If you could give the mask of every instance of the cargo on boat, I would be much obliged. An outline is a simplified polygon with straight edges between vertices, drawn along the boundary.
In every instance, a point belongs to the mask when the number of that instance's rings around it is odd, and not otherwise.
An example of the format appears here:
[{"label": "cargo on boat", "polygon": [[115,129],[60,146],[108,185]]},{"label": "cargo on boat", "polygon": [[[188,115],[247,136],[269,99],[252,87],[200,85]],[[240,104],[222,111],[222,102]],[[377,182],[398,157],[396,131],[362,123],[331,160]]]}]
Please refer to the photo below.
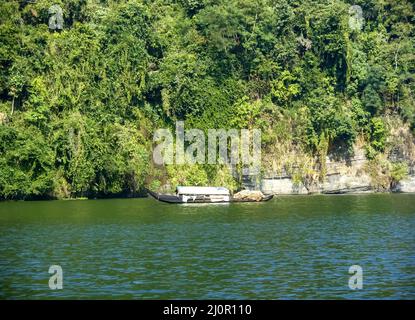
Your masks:
[{"label": "cargo on boat", "polygon": [[252,191],[252,197],[249,196],[249,191],[243,190],[243,196],[238,195],[232,196],[229,190],[223,187],[210,187],[188,186],[177,186],[175,195],[161,194],[152,191],[148,191],[151,196],[160,201],[171,203],[216,203],[239,202],[254,202],[267,201],[271,199],[274,195],[264,195],[259,191]]}]

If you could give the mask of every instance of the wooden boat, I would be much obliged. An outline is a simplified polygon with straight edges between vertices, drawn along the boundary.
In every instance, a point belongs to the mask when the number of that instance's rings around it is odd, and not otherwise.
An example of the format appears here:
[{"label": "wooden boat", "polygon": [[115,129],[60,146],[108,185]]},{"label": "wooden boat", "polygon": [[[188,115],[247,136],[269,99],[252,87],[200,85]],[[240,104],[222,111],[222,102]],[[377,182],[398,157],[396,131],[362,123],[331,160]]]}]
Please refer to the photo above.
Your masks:
[{"label": "wooden boat", "polygon": [[168,203],[219,203],[242,202],[260,202],[267,201],[273,198],[273,195],[266,195],[259,201],[251,199],[240,199],[232,197],[228,189],[221,187],[177,187],[175,195],[170,195],[157,193],[152,191],[148,190],[149,195],[160,201]]}]

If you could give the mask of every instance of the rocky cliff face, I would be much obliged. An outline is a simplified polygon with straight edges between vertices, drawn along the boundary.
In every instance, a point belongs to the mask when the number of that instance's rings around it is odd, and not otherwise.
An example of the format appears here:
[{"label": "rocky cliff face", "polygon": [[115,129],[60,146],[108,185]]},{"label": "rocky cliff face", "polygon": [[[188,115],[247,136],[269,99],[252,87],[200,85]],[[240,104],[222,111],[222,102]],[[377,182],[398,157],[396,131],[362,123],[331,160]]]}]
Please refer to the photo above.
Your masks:
[{"label": "rocky cliff face", "polygon": [[396,187],[391,190],[394,192],[413,193],[415,193],[415,175],[412,175],[405,179],[404,179],[398,183]]},{"label": "rocky cliff face", "polygon": [[262,179],[261,187],[261,191],[266,194],[308,194],[309,192],[302,183],[298,184],[294,183],[290,177],[283,177],[279,178],[266,178]]},{"label": "rocky cliff face", "polygon": [[[391,128],[390,135],[388,139],[388,146],[383,155],[380,155],[377,163],[368,160],[365,155],[364,142],[357,143],[354,148],[354,154],[351,158],[338,160],[334,155],[329,155],[326,159],[326,174],[322,181],[317,180],[312,183],[307,185],[287,174],[281,175],[271,172],[266,173],[261,181],[261,189],[263,193],[270,194],[311,194],[315,193],[330,194],[383,192],[396,192],[415,193],[415,139],[408,127],[398,123],[392,123]],[[403,178],[399,181],[394,181],[394,175],[392,167],[397,163],[403,163],[407,168]]]},{"label": "rocky cliff face", "polygon": [[[261,182],[261,191],[266,194],[280,194],[284,195],[291,194],[311,194],[315,193],[330,194],[361,193],[369,193],[379,191],[372,184],[370,176],[366,174],[356,175],[351,174],[333,173],[335,174],[328,175],[323,183],[319,183],[311,188],[310,187],[306,188],[303,183],[296,183],[289,177],[275,178],[264,178]],[[409,193],[415,193],[415,175],[412,175],[399,182],[395,187],[387,191]]]},{"label": "rocky cliff face", "polygon": [[300,182],[295,183],[291,176],[275,177],[265,176],[262,180],[261,188],[264,193],[281,194],[300,194],[323,193],[331,194],[346,193],[352,193],[373,192],[370,176],[365,172],[364,168],[367,160],[362,149],[356,146],[354,155],[351,159],[343,160],[334,160],[329,155],[326,159],[326,178],[322,181],[316,182],[307,186]]}]

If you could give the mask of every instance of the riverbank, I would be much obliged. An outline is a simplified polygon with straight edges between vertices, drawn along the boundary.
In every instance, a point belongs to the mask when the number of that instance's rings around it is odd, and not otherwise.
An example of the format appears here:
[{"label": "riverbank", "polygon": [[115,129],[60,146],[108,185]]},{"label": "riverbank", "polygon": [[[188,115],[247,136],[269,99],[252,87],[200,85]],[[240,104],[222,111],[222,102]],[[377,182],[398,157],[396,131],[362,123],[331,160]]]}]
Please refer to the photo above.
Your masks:
[{"label": "riverbank", "polygon": [[376,193],[415,193],[415,175],[407,178],[399,182],[395,187],[388,190],[377,190],[371,183],[367,176],[355,177],[357,176],[350,176],[332,175],[327,177],[327,181],[308,188],[302,183],[295,183],[291,177],[274,178],[264,179],[261,182],[261,189],[263,193],[278,195],[278,194],[287,195],[328,194],[353,194]]},{"label": "riverbank", "polygon": [[[365,174],[360,176],[346,175],[342,175],[338,173],[334,173],[327,176],[324,182],[308,186],[301,182],[296,182],[291,176],[285,176],[267,177],[260,180],[258,184],[246,185],[242,186],[247,189],[260,190],[265,194],[282,195],[303,195],[326,194],[347,194],[396,193],[415,194],[415,175],[410,175],[396,184],[393,188],[385,189],[378,189],[371,181],[371,177]],[[0,202],[8,200],[14,200],[18,201],[25,200],[31,201],[54,200],[63,200],[67,201],[76,200],[107,199],[118,199],[141,198],[146,198],[148,194],[144,191],[132,194],[127,193],[109,194],[102,194],[90,196],[63,198],[59,198],[48,196],[44,196],[40,195],[35,197],[30,197],[22,199],[0,199]],[[170,190],[170,186],[164,186],[162,190]]]}]

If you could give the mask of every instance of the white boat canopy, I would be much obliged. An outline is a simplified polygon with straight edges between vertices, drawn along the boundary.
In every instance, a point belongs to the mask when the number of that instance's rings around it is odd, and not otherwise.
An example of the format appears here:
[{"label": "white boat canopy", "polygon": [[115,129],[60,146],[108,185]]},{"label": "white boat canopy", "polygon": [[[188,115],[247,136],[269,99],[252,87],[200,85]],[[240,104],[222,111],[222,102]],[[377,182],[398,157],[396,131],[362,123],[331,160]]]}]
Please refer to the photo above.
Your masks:
[{"label": "white boat canopy", "polygon": [[197,187],[185,186],[178,186],[176,190],[177,190],[177,194],[182,195],[229,195],[230,193],[228,189],[223,187],[201,187],[195,186]]}]

